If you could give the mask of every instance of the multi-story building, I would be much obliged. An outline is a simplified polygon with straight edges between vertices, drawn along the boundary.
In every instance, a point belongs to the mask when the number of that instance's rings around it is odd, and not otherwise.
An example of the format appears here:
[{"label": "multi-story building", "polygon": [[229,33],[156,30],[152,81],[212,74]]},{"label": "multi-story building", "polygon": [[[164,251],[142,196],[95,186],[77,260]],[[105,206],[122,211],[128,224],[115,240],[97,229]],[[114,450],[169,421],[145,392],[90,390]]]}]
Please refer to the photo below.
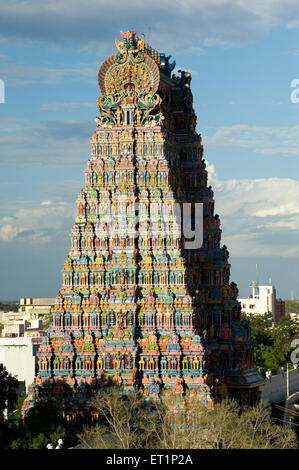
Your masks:
[{"label": "multi-story building", "polygon": [[15,375],[20,384],[18,391],[20,393],[24,388],[28,392],[28,388],[33,381],[37,370],[37,354],[39,346],[41,343],[41,337],[25,337],[23,334],[23,330],[13,325],[10,336],[4,337],[0,337],[0,363],[2,363],[10,374]]},{"label": "multi-story building", "polygon": [[31,320],[31,322],[27,322],[27,320],[22,321],[16,321],[12,323],[8,323],[4,325],[1,336],[6,338],[11,337],[40,337],[45,335],[45,331],[43,329],[43,325],[42,320]]},{"label": "multi-story building", "polygon": [[31,323],[31,328],[37,328],[37,324],[36,322],[40,320],[43,321],[48,318],[51,311],[51,309],[55,302],[55,299],[51,298],[20,298],[20,306],[17,312],[12,311],[6,312],[1,312],[1,322],[5,325],[15,325],[27,322],[27,327],[25,325],[25,330]]},{"label": "multi-story building", "polygon": [[25,320],[23,321],[16,321],[5,324],[0,337],[0,361],[12,375],[16,375],[19,382],[18,393],[25,389],[32,383],[37,370],[37,354],[39,346],[42,342],[42,337],[46,334],[42,326],[42,320],[31,320],[30,323]]},{"label": "multi-story building", "polygon": [[276,299],[275,306],[275,311],[274,316],[276,324],[282,316],[283,318],[286,314],[286,310],[285,301],[279,298],[280,299]]},{"label": "multi-story building", "polygon": [[252,294],[247,298],[240,298],[238,299],[241,304],[241,312],[251,315],[262,315],[266,313],[272,313],[272,317],[273,321],[277,323],[281,317],[285,315],[285,301],[276,298],[276,290],[274,286],[270,284],[262,286],[257,285],[255,281],[252,281]]},{"label": "multi-story building", "polygon": [[20,301],[19,314],[21,314],[22,318],[28,321],[35,320],[41,320],[50,313],[51,309],[55,302],[55,298],[21,298]]}]

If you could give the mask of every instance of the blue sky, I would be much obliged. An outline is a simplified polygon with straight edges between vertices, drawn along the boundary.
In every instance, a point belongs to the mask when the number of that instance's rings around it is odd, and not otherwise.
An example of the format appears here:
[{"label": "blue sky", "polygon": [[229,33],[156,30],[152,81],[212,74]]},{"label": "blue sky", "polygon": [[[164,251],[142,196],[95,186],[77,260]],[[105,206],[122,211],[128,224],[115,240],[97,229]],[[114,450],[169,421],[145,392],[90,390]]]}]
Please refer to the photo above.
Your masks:
[{"label": "blue sky", "polygon": [[223,0],[153,0],[147,4],[139,1],[66,0],[62,3],[55,0],[13,0],[0,6],[0,77],[5,83],[6,101],[0,105],[0,254],[0,299],[15,299],[22,297],[55,296],[60,286],[63,261],[69,250],[69,234],[74,221],[76,195],[83,185],[83,170],[90,153],[89,138],[95,126],[96,100],[100,93],[97,82],[97,72],[103,60],[116,52],[114,38],[120,30],[139,29],[154,48],[172,55],[179,68],[191,71],[194,106],[198,117],[197,130],[202,134],[210,181],[215,193],[215,209],[222,221],[222,241],[229,247],[232,279],[238,283],[241,297],[250,294],[249,284],[255,276],[255,265],[259,264],[260,282],[267,282],[270,274],[281,298],[299,297],[299,103],[291,103],[291,81],[299,77],[299,3],[294,0],[235,1]]}]

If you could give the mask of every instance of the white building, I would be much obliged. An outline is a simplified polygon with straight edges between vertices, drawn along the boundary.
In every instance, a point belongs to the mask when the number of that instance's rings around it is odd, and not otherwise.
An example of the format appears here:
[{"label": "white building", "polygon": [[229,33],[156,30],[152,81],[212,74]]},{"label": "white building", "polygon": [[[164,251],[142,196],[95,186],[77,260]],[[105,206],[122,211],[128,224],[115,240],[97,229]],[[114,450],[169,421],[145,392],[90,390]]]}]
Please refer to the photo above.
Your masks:
[{"label": "white building", "polygon": [[1,320],[4,324],[9,323],[23,322],[26,321],[31,323],[36,320],[42,320],[47,317],[50,312],[51,308],[55,302],[55,298],[20,298],[20,306],[18,312],[3,312]]},{"label": "white building", "polygon": [[274,286],[270,284],[265,286],[260,286],[256,285],[255,281],[252,281],[252,294],[248,298],[238,299],[241,304],[241,312],[251,315],[262,315],[266,313],[272,313],[273,321],[278,322],[279,318],[285,315],[285,303],[280,299],[276,299],[276,290]]},{"label": "white building", "polygon": [[24,383],[27,391],[28,386],[33,383],[34,378],[36,374],[37,354],[39,345],[41,342],[41,338],[21,337],[0,337],[0,361],[6,368],[9,373],[16,376],[17,380]]},{"label": "white building", "polygon": [[33,383],[34,378],[36,374],[37,357],[38,348],[45,333],[42,320],[45,314],[49,314],[52,305],[54,305],[55,299],[46,298],[42,299],[36,299],[24,298],[20,300],[20,307],[18,312],[3,312],[2,318],[4,325],[0,339],[0,363],[2,363],[10,374],[15,375],[19,382],[18,393],[24,389],[28,390],[28,386]]},{"label": "white building", "polygon": [[55,303],[55,298],[21,298],[20,303],[19,314],[21,314],[23,319],[25,319],[29,321],[34,320],[42,319],[44,315],[49,314],[51,308]]},{"label": "white building", "polygon": [[43,324],[42,320],[33,320],[29,323],[26,319],[22,321],[16,321],[12,323],[8,323],[4,325],[2,332],[2,337],[40,337],[45,335],[45,331],[43,329]]}]

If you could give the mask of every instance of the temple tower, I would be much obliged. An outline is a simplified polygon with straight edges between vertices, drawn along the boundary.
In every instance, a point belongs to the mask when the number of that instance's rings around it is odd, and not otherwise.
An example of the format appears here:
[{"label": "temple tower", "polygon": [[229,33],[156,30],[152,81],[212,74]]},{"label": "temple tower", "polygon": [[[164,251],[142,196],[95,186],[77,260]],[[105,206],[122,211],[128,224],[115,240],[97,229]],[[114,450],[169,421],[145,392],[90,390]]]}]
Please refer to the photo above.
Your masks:
[{"label": "temple tower", "polygon": [[240,320],[240,305],[237,301],[238,290],[235,283],[230,283],[229,253],[226,246],[221,246],[220,216],[214,214],[213,192],[208,180],[200,134],[196,133],[196,119],[190,87],[191,73],[179,71],[179,76],[172,74],[175,64],[169,62],[170,57],[156,51],[134,32],[122,33],[123,43],[116,39],[117,53],[103,62],[98,75],[101,94],[97,101],[99,115],[96,119],[97,126],[91,140],[91,154],[85,170],[85,184],[77,199],[78,214],[71,231],[71,248],[62,271],[62,286],[52,311],[53,322],[39,351],[39,372],[23,409],[33,405],[38,396],[62,394],[67,407],[83,406],[98,389],[111,383],[128,388],[138,387],[147,396],[178,401],[183,396],[199,397],[205,405],[229,395],[242,402],[253,403],[258,400],[258,386],[262,381],[254,366],[254,352],[249,323]]}]

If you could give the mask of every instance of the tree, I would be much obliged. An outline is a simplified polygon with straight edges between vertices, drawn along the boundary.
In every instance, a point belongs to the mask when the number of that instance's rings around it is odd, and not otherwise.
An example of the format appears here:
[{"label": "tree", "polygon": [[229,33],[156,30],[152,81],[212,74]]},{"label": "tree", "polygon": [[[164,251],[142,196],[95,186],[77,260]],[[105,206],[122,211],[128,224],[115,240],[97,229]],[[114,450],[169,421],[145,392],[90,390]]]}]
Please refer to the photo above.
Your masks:
[{"label": "tree", "polygon": [[298,313],[299,315],[299,301],[297,300],[287,300],[285,301],[286,315],[288,315],[291,313]]},{"label": "tree", "polygon": [[255,316],[254,317],[243,314],[243,316],[250,321],[250,325],[252,329],[252,338],[255,344],[255,359],[258,371],[265,377],[266,370],[271,370],[273,374],[277,374],[280,367],[285,365],[287,362],[291,362],[290,357],[292,351],[291,344],[293,339],[298,338],[299,332],[299,324],[298,320],[289,318],[289,316],[281,317],[278,324],[272,324],[272,314],[267,314]]},{"label": "tree", "polygon": [[297,448],[298,444],[296,434],[292,429],[275,424],[270,415],[270,410],[261,404],[255,407],[242,410],[235,401],[228,400],[215,404],[213,410],[207,409],[195,398],[181,402],[183,406],[175,413],[162,404],[156,401],[152,402],[148,401],[136,391],[123,396],[120,390],[114,390],[100,393],[94,403],[100,414],[101,423],[90,429],[86,429],[79,437],[83,448],[110,448],[136,449],[140,448],[155,449],[248,449]]},{"label": "tree", "polygon": [[100,415],[101,423],[95,427],[89,429],[85,429],[79,438],[85,448],[112,449],[127,449],[150,448],[152,444],[151,439],[153,435],[152,427],[158,425],[158,416],[147,403],[144,397],[137,391],[133,391],[127,394],[122,394],[115,386],[99,393],[92,404],[94,408],[98,410]]},{"label": "tree", "polygon": [[[59,402],[55,400],[43,402],[38,404],[33,408],[29,410],[24,419],[19,418],[13,429],[9,448],[14,449],[42,449],[46,447],[47,443],[51,442],[56,446],[59,438],[65,439],[69,439],[69,434],[66,429],[61,411],[61,407]],[[24,396],[19,401],[18,406],[20,409]]]},{"label": "tree", "polygon": [[10,410],[12,406],[16,401],[17,397],[16,389],[18,385],[18,380],[9,373],[8,372],[3,364],[0,364],[0,447],[5,446],[8,438],[8,428],[7,421],[4,414],[5,410]]},{"label": "tree", "polygon": [[[262,404],[242,411],[236,401],[228,400],[215,404],[213,410],[209,410],[196,401],[178,412],[175,425],[169,425],[171,415],[170,410],[166,412],[160,425],[163,429],[161,440],[157,435],[156,446],[163,449],[244,449],[297,448],[297,438],[295,432],[291,429],[274,424],[270,416],[270,410],[266,408]],[[177,423],[181,423],[180,427]]]},{"label": "tree", "polygon": [[22,391],[19,397],[18,397],[16,409],[15,415],[18,420],[22,420],[23,415],[22,414],[22,407],[27,396],[27,395],[25,391]]},{"label": "tree", "polygon": [[1,302],[0,300],[0,311],[9,312],[9,311],[18,312],[20,305],[17,301],[7,302]]},{"label": "tree", "polygon": [[213,411],[204,413],[200,425],[196,430],[194,440],[200,439],[201,431],[201,427],[205,429],[204,435],[206,444],[213,448],[234,449],[244,449],[297,448],[297,438],[295,433],[289,428],[274,424],[271,418],[271,411],[261,403],[254,407],[241,410],[235,401],[228,400],[221,403],[216,403]]},{"label": "tree", "polygon": [[47,314],[43,315],[42,319],[43,325],[43,329],[46,330],[51,326],[53,319],[51,312],[50,312]]}]

